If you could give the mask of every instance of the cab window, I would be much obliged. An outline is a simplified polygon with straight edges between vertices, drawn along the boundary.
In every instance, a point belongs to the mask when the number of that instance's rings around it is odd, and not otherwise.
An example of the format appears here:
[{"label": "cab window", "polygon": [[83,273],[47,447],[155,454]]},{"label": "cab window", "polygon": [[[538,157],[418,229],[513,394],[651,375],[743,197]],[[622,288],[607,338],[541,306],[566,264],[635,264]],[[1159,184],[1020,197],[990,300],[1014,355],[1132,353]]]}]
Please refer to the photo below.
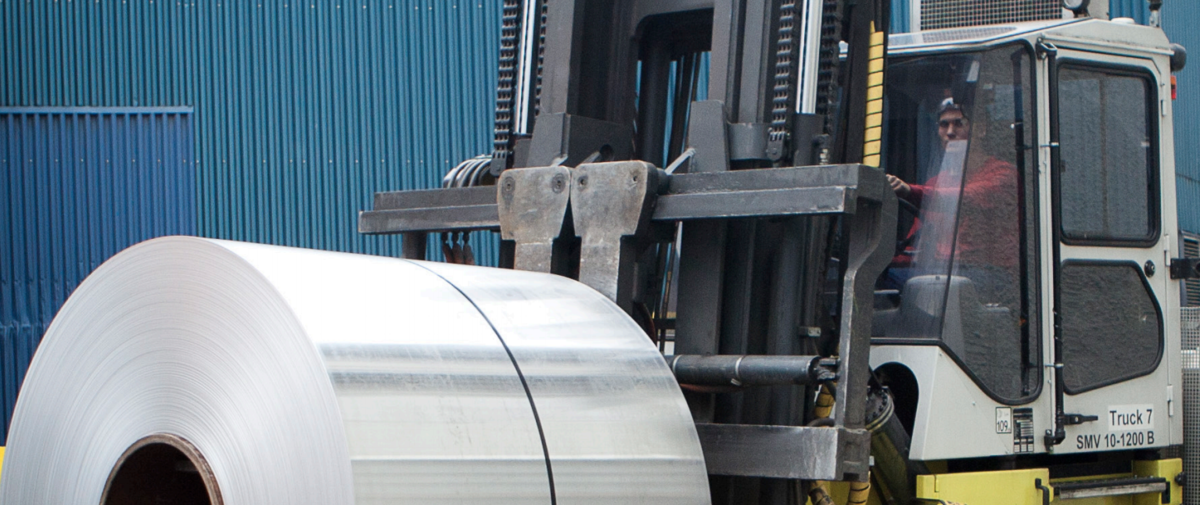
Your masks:
[{"label": "cab window", "polygon": [[1120,245],[1141,246],[1154,244],[1158,235],[1157,194],[1155,134],[1152,115],[1156,108],[1149,76],[1139,72],[1064,64],[1058,69],[1058,122],[1061,148],[1058,168],[1062,238],[1065,243],[1077,245]]},{"label": "cab window", "polygon": [[1163,329],[1161,311],[1137,263],[1076,260],[1067,262],[1060,268],[1060,300],[1062,355],[1064,388],[1067,393],[1076,394],[1151,373],[1157,368],[1161,359],[1163,344]]},{"label": "cab window", "polygon": [[[1057,66],[1055,77],[1057,92],[1052,101],[1052,114],[1056,114],[1059,148],[1054,173],[1059,235],[1063,244],[1089,247],[1075,249],[1072,255],[1100,256],[1113,247],[1152,247],[1159,237],[1157,142],[1158,101],[1152,75],[1142,69],[1068,60]],[[1065,260],[1057,269],[1056,285],[1060,330],[1063,388],[1068,394],[1077,394],[1154,372],[1161,360],[1163,345],[1162,313],[1140,262],[1074,258]]]},{"label": "cab window", "polygon": [[886,171],[904,184],[893,183],[903,204],[894,259],[878,283],[874,337],[885,340],[942,345],[987,394],[1000,401],[1016,404],[1037,394],[1040,383],[1040,353],[1036,335],[1037,321],[1037,286],[1036,209],[1033,146],[1032,52],[1024,45],[1009,45],[985,51],[895,58],[890,62],[886,86],[884,162]]}]

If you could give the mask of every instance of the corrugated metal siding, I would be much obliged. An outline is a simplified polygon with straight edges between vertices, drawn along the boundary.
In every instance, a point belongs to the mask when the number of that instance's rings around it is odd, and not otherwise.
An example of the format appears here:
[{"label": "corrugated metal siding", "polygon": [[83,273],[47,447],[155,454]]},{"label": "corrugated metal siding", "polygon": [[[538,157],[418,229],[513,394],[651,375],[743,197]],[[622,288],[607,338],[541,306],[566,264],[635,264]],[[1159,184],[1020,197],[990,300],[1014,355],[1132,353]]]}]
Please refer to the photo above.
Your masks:
[{"label": "corrugated metal siding", "polygon": [[[1178,98],[1173,104],[1177,193],[1181,230],[1200,233],[1200,124],[1197,120],[1200,116],[1200,64],[1194,58],[1185,68],[1176,74],[1178,85]],[[1182,2],[1166,2],[1163,11],[1163,27],[1170,39],[1185,46],[1193,52],[1200,50],[1200,34],[1195,27],[1200,25],[1200,11],[1190,4],[1185,7]],[[1128,3],[1133,0],[1121,0]]]},{"label": "corrugated metal siding", "polygon": [[[375,191],[437,187],[444,172],[461,160],[489,151],[499,23],[499,1],[420,0],[196,1],[114,0],[0,1],[0,106],[62,105],[71,106],[195,106],[199,217],[198,233],[203,236],[373,254],[400,255],[399,237],[362,236],[356,232],[356,212],[369,207]],[[495,242],[489,234],[472,239],[480,259],[495,259]]]},{"label": "corrugated metal siding", "polygon": [[4,199],[0,203],[0,413],[0,446],[4,439],[19,386],[35,347],[51,320],[73,289],[98,265],[126,246],[157,236],[196,233],[195,179],[192,128],[189,109],[66,109],[58,108],[22,109],[0,108],[0,194]]},{"label": "corrugated metal siding", "polygon": [[[1109,10],[1110,18],[1114,18],[1125,17],[1132,18],[1139,24],[1146,24],[1149,15],[1148,2],[1145,0],[1109,0]],[[1168,10],[1171,4],[1168,2]]]},{"label": "corrugated metal siding", "polygon": [[911,31],[911,0],[891,0],[891,7],[890,26],[889,33],[907,33]]}]

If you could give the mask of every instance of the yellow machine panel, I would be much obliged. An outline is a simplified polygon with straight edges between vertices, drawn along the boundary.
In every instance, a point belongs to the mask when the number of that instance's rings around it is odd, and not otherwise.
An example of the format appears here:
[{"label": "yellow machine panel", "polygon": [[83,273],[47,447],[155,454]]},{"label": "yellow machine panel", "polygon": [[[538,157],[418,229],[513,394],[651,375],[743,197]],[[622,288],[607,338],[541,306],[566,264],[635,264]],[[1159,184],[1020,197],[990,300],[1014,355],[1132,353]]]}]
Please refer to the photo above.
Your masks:
[{"label": "yellow machine panel", "polygon": [[1035,487],[1038,479],[1048,487],[1050,472],[1046,469],[1029,469],[1023,470],[925,475],[917,476],[916,495],[920,499],[938,500],[976,505],[1039,505],[1043,504],[1042,491]]},{"label": "yellow machine panel", "polygon": [[[1136,475],[1151,477],[1162,477],[1166,479],[1170,488],[1170,504],[1181,504],[1183,496],[1183,487],[1177,483],[1176,477],[1183,472],[1182,459],[1172,459],[1149,461],[1133,461],[1133,470]],[[1135,496],[1132,504],[1137,505],[1154,505],[1162,503],[1159,495],[1144,494]]]},{"label": "yellow machine panel", "polygon": [[[1178,459],[1133,462],[1132,474],[1105,476],[1110,478],[1133,477],[1162,477],[1168,481],[1170,501],[1163,503],[1161,494],[1155,493],[1081,498],[1067,500],[1054,496],[1054,485],[1072,481],[1068,479],[1050,481],[1048,469],[1032,469],[1004,471],[925,475],[918,476],[916,484],[917,497],[925,500],[974,505],[1040,505],[1044,503],[1042,493],[1050,492],[1052,502],[1074,505],[1141,505],[1178,504],[1182,503],[1183,488],[1174,480],[1182,471],[1182,460]],[[1038,488],[1039,481],[1045,487],[1045,491]]]}]

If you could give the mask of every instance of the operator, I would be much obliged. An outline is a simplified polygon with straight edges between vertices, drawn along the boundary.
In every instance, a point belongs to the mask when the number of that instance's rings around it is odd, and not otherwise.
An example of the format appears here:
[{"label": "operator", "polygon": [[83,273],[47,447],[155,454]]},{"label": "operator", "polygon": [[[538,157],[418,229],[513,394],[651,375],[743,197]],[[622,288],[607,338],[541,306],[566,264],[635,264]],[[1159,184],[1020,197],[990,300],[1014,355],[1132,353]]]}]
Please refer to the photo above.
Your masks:
[{"label": "operator", "polygon": [[[997,135],[989,137],[986,120],[973,125],[964,108],[951,97],[940,103],[937,126],[943,152],[950,147],[951,142],[969,142],[961,178],[940,173],[921,184],[910,184],[890,174],[886,176],[895,194],[922,210],[914,228],[930,226],[935,219],[952,231],[949,237],[939,239],[937,244],[917,244],[918,248],[936,247],[936,258],[943,261],[953,258],[951,274],[970,279],[982,303],[1007,306],[1015,310],[1019,308],[1019,284],[1020,234],[1019,199],[1017,171],[1013,164],[998,157],[1007,147],[1010,152],[1013,144]],[[935,210],[928,209],[927,200],[934,198],[957,198],[957,203],[948,213],[944,205]]]}]

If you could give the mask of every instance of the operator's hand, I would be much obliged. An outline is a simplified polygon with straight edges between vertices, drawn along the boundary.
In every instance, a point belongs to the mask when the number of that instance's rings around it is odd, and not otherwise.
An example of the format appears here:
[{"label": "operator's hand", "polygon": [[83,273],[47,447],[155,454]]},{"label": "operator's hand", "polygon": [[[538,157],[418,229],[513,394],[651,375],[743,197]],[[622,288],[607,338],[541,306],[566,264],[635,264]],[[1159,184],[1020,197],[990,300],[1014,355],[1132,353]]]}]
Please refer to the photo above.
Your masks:
[{"label": "operator's hand", "polygon": [[895,176],[890,174],[886,174],[887,180],[894,192],[901,197],[907,197],[911,192],[911,187],[902,180]]}]

